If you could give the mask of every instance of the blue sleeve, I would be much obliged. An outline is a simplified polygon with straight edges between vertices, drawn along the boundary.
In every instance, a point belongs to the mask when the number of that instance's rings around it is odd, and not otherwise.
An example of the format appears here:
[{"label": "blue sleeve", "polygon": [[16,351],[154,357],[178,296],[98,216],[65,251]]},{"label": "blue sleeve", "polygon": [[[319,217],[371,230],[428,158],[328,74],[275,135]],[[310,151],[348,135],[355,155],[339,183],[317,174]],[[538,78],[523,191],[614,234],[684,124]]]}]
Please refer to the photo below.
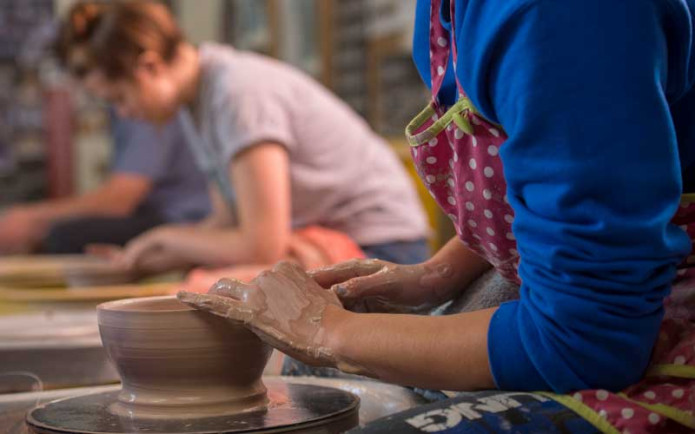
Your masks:
[{"label": "blue sleeve", "polygon": [[664,90],[667,79],[667,43],[661,22],[666,2],[585,0],[553,1],[470,0],[457,3],[457,39],[462,56],[456,66],[465,90],[485,116],[501,124],[510,137],[501,150],[510,203],[516,213],[513,228],[521,257],[519,272],[522,282],[520,301],[503,304],[494,315],[489,330],[489,359],[498,388],[512,390],[552,390],[559,392],[590,388],[621,389],[641,378],[647,366],[663,315],[663,299],[669,292],[676,265],[691,250],[687,234],[669,223],[677,208],[682,188],[676,136]]},{"label": "blue sleeve", "polygon": [[114,155],[111,170],[115,173],[124,173],[145,176],[153,182],[157,182],[165,177],[168,169],[171,151],[171,141],[166,139],[170,126],[160,129],[144,122],[125,119],[117,117],[112,117],[112,127],[114,142]]}]

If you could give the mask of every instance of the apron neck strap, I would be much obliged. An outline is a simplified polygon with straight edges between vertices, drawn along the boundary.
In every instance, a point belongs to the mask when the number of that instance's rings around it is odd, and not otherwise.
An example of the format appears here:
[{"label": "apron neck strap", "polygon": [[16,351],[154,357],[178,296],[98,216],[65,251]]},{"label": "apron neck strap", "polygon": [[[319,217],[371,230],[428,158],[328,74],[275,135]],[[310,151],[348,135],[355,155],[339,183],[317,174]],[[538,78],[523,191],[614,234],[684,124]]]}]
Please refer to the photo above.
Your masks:
[{"label": "apron neck strap", "polygon": [[[430,5],[430,29],[429,33],[431,88],[432,98],[436,101],[443,84],[449,64],[450,56],[453,62],[454,77],[458,91],[461,95],[465,95],[456,73],[457,53],[454,22],[455,22],[455,0],[431,0]],[[440,16],[443,1],[448,2],[450,11],[451,31],[447,30],[442,23]]]}]

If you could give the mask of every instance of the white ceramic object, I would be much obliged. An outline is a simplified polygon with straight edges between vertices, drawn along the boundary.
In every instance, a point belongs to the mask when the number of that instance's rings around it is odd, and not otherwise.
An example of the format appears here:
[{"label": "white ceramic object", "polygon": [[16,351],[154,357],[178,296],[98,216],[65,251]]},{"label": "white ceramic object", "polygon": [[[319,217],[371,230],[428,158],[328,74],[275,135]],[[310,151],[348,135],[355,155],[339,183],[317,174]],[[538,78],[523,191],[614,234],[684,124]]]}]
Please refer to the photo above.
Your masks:
[{"label": "white ceramic object", "polygon": [[272,349],[244,327],[227,320],[193,309],[181,303],[173,296],[163,296],[120,300],[101,304],[97,308],[99,327],[103,344],[110,358],[116,366],[122,381],[122,390],[112,410],[115,414],[141,418],[190,418],[232,414],[247,411],[262,410],[267,404],[266,388],[260,379]]}]

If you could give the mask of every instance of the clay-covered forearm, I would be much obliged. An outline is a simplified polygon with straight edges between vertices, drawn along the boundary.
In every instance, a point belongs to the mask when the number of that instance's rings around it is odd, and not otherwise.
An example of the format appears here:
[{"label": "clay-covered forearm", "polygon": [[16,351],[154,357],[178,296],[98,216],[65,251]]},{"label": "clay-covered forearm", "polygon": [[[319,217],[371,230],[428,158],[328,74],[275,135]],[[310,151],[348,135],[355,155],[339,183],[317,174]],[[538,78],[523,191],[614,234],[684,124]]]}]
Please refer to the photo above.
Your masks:
[{"label": "clay-covered forearm", "polygon": [[444,273],[441,272],[437,274],[451,276],[441,283],[460,289],[463,289],[492,267],[489,263],[466,247],[457,237],[454,237],[423,265],[440,270],[450,267],[451,271]]},{"label": "clay-covered forearm", "polygon": [[222,280],[206,294],[179,293],[180,300],[195,307],[245,324],[264,340],[287,354],[313,365],[334,366],[347,372],[366,375],[386,381],[406,385],[453,390],[462,390],[494,387],[487,358],[487,331],[494,309],[464,314],[438,317],[396,314],[356,314],[344,309],[333,291],[324,289],[296,264],[281,262],[271,270],[265,271],[248,283],[231,280]]},{"label": "clay-covered forearm", "polygon": [[457,390],[471,390],[495,387],[489,367],[487,352],[487,332],[490,320],[496,308],[467,313],[445,316],[430,316],[387,314],[361,314],[348,312],[330,305],[324,315],[323,321],[326,331],[326,342],[336,361],[337,367],[346,371],[370,376],[387,382],[430,389]]}]

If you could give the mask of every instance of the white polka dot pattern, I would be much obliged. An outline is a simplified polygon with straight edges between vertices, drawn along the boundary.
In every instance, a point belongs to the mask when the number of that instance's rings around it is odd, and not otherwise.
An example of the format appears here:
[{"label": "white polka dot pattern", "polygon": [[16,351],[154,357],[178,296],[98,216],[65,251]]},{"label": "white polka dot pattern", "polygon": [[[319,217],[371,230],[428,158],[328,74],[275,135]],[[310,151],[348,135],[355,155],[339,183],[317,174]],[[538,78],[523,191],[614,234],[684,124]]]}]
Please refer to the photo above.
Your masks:
[{"label": "white polka dot pattern", "polygon": [[[454,223],[458,235],[469,247],[494,265],[503,276],[518,283],[517,267],[520,259],[513,230],[514,214],[509,203],[501,157],[506,136],[500,127],[489,122],[473,110],[447,113],[447,109],[436,99],[448,66],[456,72],[456,45],[441,24],[439,12],[442,0],[431,0],[430,52],[433,101],[431,105],[435,113],[427,120],[418,125],[409,126],[412,153],[418,171],[437,202]],[[571,395],[581,405],[607,421],[615,430],[626,434],[668,432],[675,422],[649,406],[655,404],[666,405],[684,412],[686,418],[692,418],[692,404],[695,400],[695,380],[669,378],[656,382],[653,377],[647,377],[642,381],[619,394],[602,389],[577,391]],[[693,330],[667,329],[665,320],[656,348],[665,347],[655,362],[679,369],[695,367],[695,325],[689,323]],[[692,213],[692,218],[676,223],[695,240],[695,203],[679,207],[678,215]],[[695,287],[695,266],[678,273],[681,280],[692,278],[691,285]],[[689,336],[682,345],[675,346],[673,336]],[[433,128],[433,123],[447,118],[447,123]],[[453,52],[454,63],[449,65],[449,51]],[[463,99],[465,94],[459,83],[456,84]],[[437,159],[433,164],[428,161],[429,156]],[[457,123],[450,121],[455,114]],[[452,9],[458,3],[450,2]]]},{"label": "white polka dot pattern", "polygon": [[[512,232],[511,223],[505,216],[514,216],[511,207],[503,200],[506,196],[506,186],[499,150],[506,139],[504,131],[475,112],[464,110],[448,113],[449,108],[440,104],[437,97],[448,68],[455,70],[455,62],[450,63],[450,53],[456,58],[456,45],[438,20],[433,18],[430,28],[430,51],[432,107],[435,112],[419,125],[411,124],[409,142],[413,144],[412,153],[418,172],[440,207],[452,220],[461,239],[472,249],[492,263],[506,278],[519,282],[516,269],[519,261],[515,238],[508,236]],[[437,17],[442,0],[433,0],[430,6],[432,17]],[[466,98],[464,90],[458,86],[460,99]],[[447,120],[446,124],[441,124],[443,118]]]},{"label": "white polka dot pattern", "polygon": [[[504,277],[517,282],[518,253],[516,249],[516,240],[512,233],[513,210],[504,200],[506,193],[502,162],[498,151],[506,138],[498,128],[477,115],[466,111],[460,113],[462,119],[467,120],[473,129],[473,135],[466,133],[452,122],[452,116],[446,116],[445,108],[433,103],[436,114],[422,124],[410,138],[411,143],[421,136],[426,138],[417,146],[413,146],[412,155],[419,173],[438,204],[454,223],[458,235],[469,247],[487,259]],[[438,125],[437,128],[444,128],[437,134],[422,134],[433,130],[434,119],[449,119],[449,125]]]}]

